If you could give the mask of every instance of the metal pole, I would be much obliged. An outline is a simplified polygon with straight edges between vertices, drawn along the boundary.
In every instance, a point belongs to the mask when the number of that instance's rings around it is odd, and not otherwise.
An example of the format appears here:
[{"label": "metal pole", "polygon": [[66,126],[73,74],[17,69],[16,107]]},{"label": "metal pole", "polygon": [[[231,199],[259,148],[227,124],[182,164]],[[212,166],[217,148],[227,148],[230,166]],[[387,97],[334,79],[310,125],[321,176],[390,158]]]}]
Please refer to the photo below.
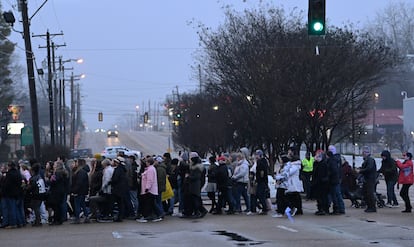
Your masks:
[{"label": "metal pole", "polygon": [[71,96],[71,121],[70,138],[70,148],[73,149],[74,147],[74,137],[75,119],[75,110],[74,93],[74,76],[72,71],[71,78],[70,86]]},{"label": "metal pole", "polygon": [[39,122],[36,89],[34,73],[33,56],[30,35],[29,19],[28,17],[27,0],[21,0],[22,16],[23,27],[26,55],[27,68],[29,89],[31,108],[32,121],[33,135],[33,142],[34,158],[38,160],[41,158],[40,141]]},{"label": "metal pole", "polygon": [[51,145],[54,146],[55,144],[55,138],[54,119],[54,112],[53,95],[52,76],[51,56],[50,43],[50,34],[51,33],[47,32],[47,53],[48,73],[48,96],[49,104],[50,124],[50,137]]},{"label": "metal pole", "polygon": [[66,139],[66,111],[65,86],[64,67],[62,67],[62,130],[63,142],[63,146],[65,147],[67,146]]}]

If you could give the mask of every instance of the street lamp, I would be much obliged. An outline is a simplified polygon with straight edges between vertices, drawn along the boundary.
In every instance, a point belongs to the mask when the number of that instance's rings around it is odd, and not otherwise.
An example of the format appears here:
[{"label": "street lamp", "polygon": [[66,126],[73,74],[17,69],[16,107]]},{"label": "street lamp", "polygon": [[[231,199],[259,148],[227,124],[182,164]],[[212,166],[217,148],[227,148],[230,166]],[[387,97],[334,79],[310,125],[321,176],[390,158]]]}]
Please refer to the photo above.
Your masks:
[{"label": "street lamp", "polygon": [[373,115],[373,119],[372,136],[372,142],[375,143],[376,139],[375,141],[376,131],[376,104],[377,104],[379,99],[379,95],[378,93],[374,93],[374,98]]},{"label": "street lamp", "polygon": [[59,95],[59,112],[60,112],[59,116],[60,126],[59,130],[60,138],[60,143],[62,143],[66,148],[66,101],[65,96],[66,98],[65,89],[65,78],[64,74],[65,70],[73,70],[73,68],[69,69],[64,67],[64,64],[70,62],[83,63],[83,58],[62,60],[62,57],[59,57],[60,83],[59,88],[60,86]]},{"label": "street lamp", "polygon": [[72,72],[70,80],[71,84],[70,83],[71,97],[71,119],[70,144],[70,148],[73,149],[74,149],[75,137],[75,127],[76,123],[75,112],[75,101],[74,96],[75,98],[74,91],[74,81],[80,80],[86,77],[85,76],[84,74],[78,75],[73,75],[73,72]]},{"label": "street lamp", "polygon": [[135,106],[136,110],[136,120],[134,126],[136,127],[134,127],[137,132],[139,127],[138,125],[139,123],[139,105],[137,105]]}]

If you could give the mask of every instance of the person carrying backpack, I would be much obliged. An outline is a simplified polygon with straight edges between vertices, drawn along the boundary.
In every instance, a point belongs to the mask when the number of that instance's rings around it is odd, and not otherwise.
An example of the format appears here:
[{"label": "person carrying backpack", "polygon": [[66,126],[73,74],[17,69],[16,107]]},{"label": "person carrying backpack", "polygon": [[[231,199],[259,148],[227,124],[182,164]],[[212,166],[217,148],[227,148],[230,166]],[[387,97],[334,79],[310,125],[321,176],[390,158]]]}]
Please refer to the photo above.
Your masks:
[{"label": "person carrying backpack", "polygon": [[30,202],[31,207],[34,212],[35,216],[35,220],[33,224],[31,225],[34,227],[43,225],[41,223],[41,216],[40,209],[42,202],[46,200],[47,198],[47,193],[44,179],[42,177],[40,174],[40,163],[36,163],[31,167],[30,171],[32,176],[29,180],[28,191],[31,199]]}]

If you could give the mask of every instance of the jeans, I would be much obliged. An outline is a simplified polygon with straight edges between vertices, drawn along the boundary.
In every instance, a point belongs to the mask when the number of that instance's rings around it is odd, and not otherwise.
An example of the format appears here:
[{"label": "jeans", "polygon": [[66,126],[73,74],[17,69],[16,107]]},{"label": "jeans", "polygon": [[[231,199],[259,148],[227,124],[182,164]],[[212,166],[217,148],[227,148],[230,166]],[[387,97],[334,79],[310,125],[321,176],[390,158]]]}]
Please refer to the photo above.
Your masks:
[{"label": "jeans", "polygon": [[159,195],[155,195],[155,212],[158,217],[164,217],[165,214],[164,209],[162,203],[162,196],[160,192]]},{"label": "jeans", "polygon": [[2,210],[3,216],[2,226],[8,226],[8,225],[12,226],[16,226],[17,224],[17,214],[16,199],[11,198],[3,197],[1,201],[2,206]]},{"label": "jeans", "polygon": [[398,205],[398,202],[395,193],[394,188],[397,181],[393,180],[386,180],[387,196],[387,202],[391,204]]},{"label": "jeans", "polygon": [[267,183],[262,182],[257,184],[257,189],[256,194],[257,198],[262,206],[262,211],[264,212],[268,211],[267,205],[266,202],[266,187],[268,186]]},{"label": "jeans", "polygon": [[24,200],[23,198],[20,198],[16,199],[16,209],[17,225],[22,226],[26,224],[25,214],[24,207]]},{"label": "jeans", "polygon": [[234,186],[236,187],[234,199],[235,205],[235,210],[237,211],[241,211],[241,196],[242,196],[245,202],[246,206],[246,211],[249,211],[250,209],[250,200],[247,191],[247,183],[245,183],[237,182]]},{"label": "jeans", "polygon": [[178,193],[177,189],[173,189],[173,192],[174,196],[169,199],[169,207],[168,211],[169,213],[173,213],[174,212],[174,208],[177,197],[178,199],[178,194],[176,193]]},{"label": "jeans", "polygon": [[88,217],[89,215],[89,213],[86,206],[85,199],[85,195],[78,195],[74,196],[74,209],[75,219],[77,219],[78,220],[80,215],[81,209],[83,210],[85,217]]},{"label": "jeans", "polygon": [[138,212],[139,203],[137,195],[137,192],[138,194],[137,190],[130,190],[129,192],[131,203],[132,203],[134,216],[137,216]]},{"label": "jeans", "polygon": [[345,211],[345,206],[343,200],[342,194],[341,192],[341,188],[340,184],[335,184],[337,185],[330,185],[330,195],[332,200],[333,206],[333,211],[336,212],[344,213]]}]

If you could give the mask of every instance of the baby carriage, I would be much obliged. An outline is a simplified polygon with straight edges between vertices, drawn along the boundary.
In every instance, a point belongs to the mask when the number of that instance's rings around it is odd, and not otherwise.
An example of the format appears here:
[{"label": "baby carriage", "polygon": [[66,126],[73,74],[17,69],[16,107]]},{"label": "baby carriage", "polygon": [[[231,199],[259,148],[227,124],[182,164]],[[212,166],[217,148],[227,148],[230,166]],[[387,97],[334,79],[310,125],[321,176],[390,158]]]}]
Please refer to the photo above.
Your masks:
[{"label": "baby carriage", "polygon": [[[362,190],[364,179],[362,175],[361,174],[357,176],[356,181],[356,189],[353,191],[349,192],[349,198],[351,201],[351,207],[359,208],[363,208],[367,205],[366,204],[364,200]],[[376,188],[379,183],[379,174],[378,174],[376,179],[375,194],[376,204],[378,208],[382,208],[386,205],[385,204],[384,196],[376,191]]]}]

